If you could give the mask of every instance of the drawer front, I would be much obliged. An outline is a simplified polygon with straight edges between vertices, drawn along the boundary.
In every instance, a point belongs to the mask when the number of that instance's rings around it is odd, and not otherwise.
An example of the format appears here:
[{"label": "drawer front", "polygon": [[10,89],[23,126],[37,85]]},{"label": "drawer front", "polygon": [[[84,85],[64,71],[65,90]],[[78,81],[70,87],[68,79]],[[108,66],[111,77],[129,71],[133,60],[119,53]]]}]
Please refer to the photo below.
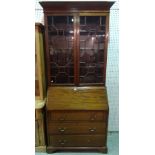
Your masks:
[{"label": "drawer front", "polygon": [[77,120],[86,121],[106,121],[108,116],[108,111],[48,111],[47,115],[48,119],[48,122],[55,121],[63,122],[64,121],[79,121]]},{"label": "drawer front", "polygon": [[49,123],[48,128],[48,133],[51,134],[106,134],[106,124],[105,122],[93,123],[88,122],[84,123],[85,122],[82,122],[78,123]]},{"label": "drawer front", "polygon": [[68,147],[90,147],[105,146],[106,142],[106,136],[104,135],[91,135],[93,136],[89,135],[90,136],[82,135],[62,135],[64,136],[60,135],[56,135],[52,136],[49,136],[49,145],[51,146]]}]

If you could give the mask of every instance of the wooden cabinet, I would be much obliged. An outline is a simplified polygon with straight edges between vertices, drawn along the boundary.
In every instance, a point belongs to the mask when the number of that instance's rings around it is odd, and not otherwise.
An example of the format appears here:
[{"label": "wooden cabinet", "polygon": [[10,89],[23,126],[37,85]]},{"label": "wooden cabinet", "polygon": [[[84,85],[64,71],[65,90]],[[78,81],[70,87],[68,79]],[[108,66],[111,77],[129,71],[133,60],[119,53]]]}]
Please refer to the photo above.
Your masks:
[{"label": "wooden cabinet", "polygon": [[45,143],[45,138],[44,121],[44,112],[42,108],[44,107],[46,100],[46,92],[45,75],[44,57],[43,36],[43,25],[39,23],[36,23],[35,26],[35,150],[40,152],[41,151],[45,152],[46,148]]},{"label": "wooden cabinet", "polygon": [[40,3],[44,10],[46,50],[46,64],[48,87],[46,110],[46,116],[47,152],[52,152],[56,150],[68,150],[72,149],[77,150],[84,150],[88,149],[99,150],[103,152],[107,152],[107,139],[108,117],[109,110],[108,107],[108,102],[105,84],[108,41],[109,27],[109,12],[110,8],[114,2],[101,2],[96,1],[92,2],[40,2]]}]

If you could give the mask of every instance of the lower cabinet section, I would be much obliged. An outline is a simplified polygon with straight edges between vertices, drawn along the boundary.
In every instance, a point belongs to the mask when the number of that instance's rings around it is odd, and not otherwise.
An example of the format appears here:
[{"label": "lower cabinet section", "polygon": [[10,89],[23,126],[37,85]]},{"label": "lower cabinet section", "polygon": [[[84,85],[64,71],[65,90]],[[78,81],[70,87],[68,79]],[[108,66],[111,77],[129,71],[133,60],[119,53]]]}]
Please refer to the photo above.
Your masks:
[{"label": "lower cabinet section", "polygon": [[95,147],[99,146],[97,147],[105,146],[106,142],[106,140],[105,135],[62,135],[64,136],[60,135],[54,135],[53,137],[53,135],[48,137],[49,143],[49,145],[53,146],[70,147]]},{"label": "lower cabinet section", "polygon": [[74,110],[70,111],[58,110],[48,110],[47,113],[46,117],[47,123],[47,152],[50,153],[57,151],[72,150],[78,151],[79,150],[87,151],[90,150],[96,150],[105,153],[107,153],[107,138],[108,116],[108,110],[106,109],[104,110]]},{"label": "lower cabinet section", "polygon": [[100,87],[95,87],[77,88],[76,93],[72,87],[52,87],[47,90],[48,92],[46,110],[46,123],[47,145],[47,152],[50,153],[57,151],[76,151],[80,150],[85,151],[99,151],[107,154],[107,140],[108,118],[109,110],[106,91]]}]

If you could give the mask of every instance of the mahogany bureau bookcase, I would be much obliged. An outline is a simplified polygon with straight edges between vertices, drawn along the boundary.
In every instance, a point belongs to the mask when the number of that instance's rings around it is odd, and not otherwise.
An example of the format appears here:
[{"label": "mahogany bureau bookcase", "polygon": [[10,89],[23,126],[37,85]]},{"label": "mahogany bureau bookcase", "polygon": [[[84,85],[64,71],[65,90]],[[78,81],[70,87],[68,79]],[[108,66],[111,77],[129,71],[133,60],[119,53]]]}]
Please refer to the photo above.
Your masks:
[{"label": "mahogany bureau bookcase", "polygon": [[48,2],[42,1],[40,3],[44,11],[45,34],[46,56],[46,64],[48,87],[46,109],[46,126],[47,148],[47,152],[51,153],[58,150],[97,150],[106,153],[107,151],[107,140],[108,118],[109,109],[106,89],[105,84],[108,41],[109,27],[109,16],[110,8],[114,2],[103,2],[99,1],[87,2],[78,1],[74,2]]}]

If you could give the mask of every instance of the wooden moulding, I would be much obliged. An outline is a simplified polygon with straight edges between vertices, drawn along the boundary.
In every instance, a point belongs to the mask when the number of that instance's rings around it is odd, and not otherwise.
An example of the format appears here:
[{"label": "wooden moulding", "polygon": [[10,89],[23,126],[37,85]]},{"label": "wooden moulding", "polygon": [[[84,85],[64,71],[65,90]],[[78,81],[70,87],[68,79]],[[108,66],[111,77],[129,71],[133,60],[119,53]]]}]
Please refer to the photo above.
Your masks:
[{"label": "wooden moulding", "polygon": [[48,146],[46,150],[48,154],[49,153],[53,153],[59,150],[59,151],[63,150],[64,151],[78,151],[76,152],[81,151],[89,151],[87,152],[92,151],[90,152],[98,150],[99,152],[106,153],[108,152],[108,148],[106,146],[104,147],[54,147]]},{"label": "wooden moulding", "polygon": [[69,10],[67,11],[73,12],[77,12],[83,10],[87,11],[89,10],[98,11],[102,10],[107,11],[109,11],[111,6],[115,3],[111,1],[110,2],[92,1],[82,1],[68,2],[70,1],[66,2],[53,2],[41,1],[43,2],[39,2],[44,9],[44,12],[51,12],[55,11],[54,12],[59,10],[59,12]]}]

